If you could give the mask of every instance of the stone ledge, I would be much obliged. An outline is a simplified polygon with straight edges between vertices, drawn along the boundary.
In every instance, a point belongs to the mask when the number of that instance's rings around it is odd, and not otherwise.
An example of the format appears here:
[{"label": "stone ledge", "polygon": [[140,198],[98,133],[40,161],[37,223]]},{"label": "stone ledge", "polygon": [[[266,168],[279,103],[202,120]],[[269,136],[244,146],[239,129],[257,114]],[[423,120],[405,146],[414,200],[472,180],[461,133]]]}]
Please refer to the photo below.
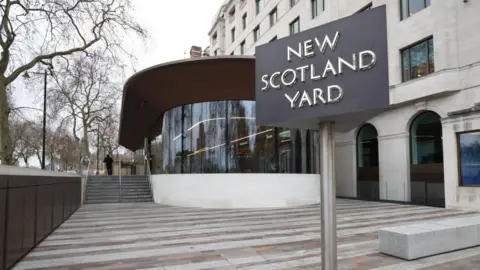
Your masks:
[{"label": "stone ledge", "polygon": [[383,253],[407,260],[412,260],[471,247],[480,246],[480,216],[468,216],[470,217],[452,218],[448,219],[394,227],[381,229],[378,234],[379,240],[379,251]]},{"label": "stone ledge", "polygon": [[0,175],[20,175],[41,176],[63,177],[81,177],[81,175],[79,174],[68,173],[64,172],[60,172],[45,170],[29,168],[18,167],[14,166],[0,165]]}]

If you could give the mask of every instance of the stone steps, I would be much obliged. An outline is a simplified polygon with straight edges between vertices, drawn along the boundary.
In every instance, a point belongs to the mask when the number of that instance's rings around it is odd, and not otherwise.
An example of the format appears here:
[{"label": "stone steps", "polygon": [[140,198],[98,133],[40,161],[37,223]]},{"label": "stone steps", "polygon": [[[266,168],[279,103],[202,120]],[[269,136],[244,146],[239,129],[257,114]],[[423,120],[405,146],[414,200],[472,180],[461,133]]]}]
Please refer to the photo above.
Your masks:
[{"label": "stone steps", "polygon": [[90,204],[113,203],[153,202],[152,194],[150,188],[150,183],[147,177],[143,176],[129,176],[123,177],[113,176],[89,176],[87,183],[85,203]]}]

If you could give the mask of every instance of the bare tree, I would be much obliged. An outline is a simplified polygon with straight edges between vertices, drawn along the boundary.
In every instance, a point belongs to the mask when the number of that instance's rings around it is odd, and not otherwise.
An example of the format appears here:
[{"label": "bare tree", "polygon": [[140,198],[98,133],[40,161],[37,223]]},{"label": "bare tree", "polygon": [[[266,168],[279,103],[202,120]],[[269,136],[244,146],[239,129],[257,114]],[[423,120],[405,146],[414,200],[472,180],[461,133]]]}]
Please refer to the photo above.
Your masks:
[{"label": "bare tree", "polygon": [[89,133],[95,123],[107,123],[107,121],[112,119],[121,95],[120,85],[115,80],[114,62],[108,61],[108,58],[102,57],[97,54],[93,54],[86,57],[75,56],[70,62],[66,62],[61,65],[61,76],[55,76],[55,81],[56,87],[51,89],[53,102],[59,113],[62,112],[66,115],[66,119],[71,123],[72,135],[76,138],[78,129],[82,131],[83,142],[82,149],[82,156],[90,156]]},{"label": "bare tree", "polygon": [[16,163],[21,158],[28,168],[29,164],[29,159],[36,155],[40,160],[41,138],[41,127],[33,121],[19,119],[12,124],[12,139],[13,144],[12,146],[14,150],[12,163]]},{"label": "bare tree", "polygon": [[58,134],[60,135],[58,139],[59,144],[58,155],[58,163],[61,167],[64,171],[75,168],[77,165],[77,160],[78,156],[76,152],[77,147],[77,143],[70,133],[65,129],[61,129]]},{"label": "bare tree", "polygon": [[51,66],[52,59],[62,56],[67,56],[77,52],[87,52],[93,49],[101,50],[102,55],[114,56],[119,61],[118,55],[127,53],[122,44],[124,38],[135,36],[142,38],[146,38],[146,31],[132,19],[128,12],[132,9],[130,0],[9,0],[0,0],[0,46],[1,50],[0,65],[0,157],[4,164],[11,164],[13,151],[9,123],[9,113],[10,109],[6,88],[24,72],[40,64]]},{"label": "bare tree", "polygon": [[108,121],[106,121],[101,125],[100,126],[100,130],[102,142],[102,146],[105,152],[111,155],[113,155],[114,152],[118,150],[120,146],[118,138],[119,128],[118,114],[112,114],[115,116],[111,117]]},{"label": "bare tree", "polygon": [[77,157],[76,152],[77,146],[74,139],[68,131],[62,126],[55,127],[57,128],[50,127],[47,129],[46,136],[46,155],[51,165],[51,169],[54,170],[56,164],[58,168],[62,170],[67,170],[76,166]]}]

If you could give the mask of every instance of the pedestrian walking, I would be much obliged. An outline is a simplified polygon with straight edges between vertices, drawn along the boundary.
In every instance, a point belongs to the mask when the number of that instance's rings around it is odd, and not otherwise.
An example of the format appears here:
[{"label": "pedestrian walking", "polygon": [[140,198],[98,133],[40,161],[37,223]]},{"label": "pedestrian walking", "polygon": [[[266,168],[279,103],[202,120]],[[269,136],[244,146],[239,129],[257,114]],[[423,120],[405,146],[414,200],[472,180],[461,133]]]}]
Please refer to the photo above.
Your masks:
[{"label": "pedestrian walking", "polygon": [[108,153],[103,162],[106,164],[107,170],[108,175],[112,175],[113,171],[113,160]]}]

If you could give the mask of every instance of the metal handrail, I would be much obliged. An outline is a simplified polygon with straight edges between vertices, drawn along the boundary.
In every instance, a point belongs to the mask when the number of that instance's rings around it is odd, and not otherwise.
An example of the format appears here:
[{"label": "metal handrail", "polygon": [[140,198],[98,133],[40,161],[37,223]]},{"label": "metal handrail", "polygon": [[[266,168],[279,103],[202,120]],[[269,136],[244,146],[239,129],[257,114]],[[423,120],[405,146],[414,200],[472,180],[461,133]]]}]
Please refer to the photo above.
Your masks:
[{"label": "metal handrail", "polygon": [[122,202],[122,194],[123,196],[122,187],[121,169],[122,170],[121,164],[121,160],[119,159],[119,186],[119,201]]},{"label": "metal handrail", "polygon": [[150,191],[152,194],[153,195],[151,180],[151,174],[150,159],[148,154],[143,155],[145,156],[146,163],[147,169],[147,174],[150,190]]}]

